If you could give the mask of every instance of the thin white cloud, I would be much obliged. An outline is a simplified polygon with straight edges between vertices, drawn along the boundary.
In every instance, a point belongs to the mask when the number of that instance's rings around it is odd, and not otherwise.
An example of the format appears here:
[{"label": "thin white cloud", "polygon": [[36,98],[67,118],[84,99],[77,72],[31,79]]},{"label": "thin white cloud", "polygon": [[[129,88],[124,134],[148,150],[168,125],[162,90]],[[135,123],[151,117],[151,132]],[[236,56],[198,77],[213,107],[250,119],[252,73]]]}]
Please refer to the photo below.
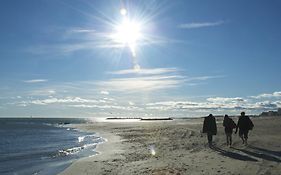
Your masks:
[{"label": "thin white cloud", "polygon": [[276,91],[278,92],[268,93],[260,94],[256,96],[251,96],[251,97],[256,99],[267,98],[277,98],[281,97],[281,91]]},{"label": "thin white cloud", "polygon": [[149,103],[148,102],[146,109],[159,110],[163,111],[172,110],[195,110],[208,109],[212,109],[218,107],[211,104],[209,104],[201,102],[183,101],[161,101],[163,102]]},{"label": "thin white cloud", "polygon": [[37,83],[46,82],[49,80],[45,79],[33,79],[29,80],[25,80],[22,82],[29,83]]},{"label": "thin white cloud", "polygon": [[85,99],[78,97],[67,97],[65,98],[51,98],[39,100],[33,100],[28,103],[32,104],[41,105],[45,105],[57,103],[63,103],[61,104],[66,103],[98,103],[99,101],[92,99]]},{"label": "thin white cloud", "polygon": [[[238,97],[214,97],[212,98],[208,98],[204,100],[199,102],[191,101],[164,101],[149,103],[146,104],[146,109],[150,110],[169,111],[200,111],[204,110],[211,111],[239,111],[244,110],[253,111],[257,111],[276,110],[276,109],[281,107],[281,101],[279,100],[254,101],[253,100],[253,99]],[[272,93],[271,96],[276,95],[273,96],[277,96],[280,94],[278,93]]]},{"label": "thin white cloud", "polygon": [[251,106],[247,104],[231,103],[220,103],[206,102],[202,102],[182,101],[164,101],[162,102],[151,103],[147,104],[146,110],[147,109],[162,110],[166,111],[167,110],[190,110],[194,111],[209,110],[231,110],[229,109],[238,110],[251,108]]},{"label": "thin white cloud", "polygon": [[113,98],[105,98],[107,97],[103,98],[104,100],[109,101],[115,101],[115,99]]},{"label": "thin white cloud", "polygon": [[128,101],[128,104],[132,106],[136,104],[135,103],[131,101]]},{"label": "thin white cloud", "polygon": [[221,25],[225,23],[224,21],[220,20],[221,21],[209,22],[198,22],[186,23],[178,25],[179,28],[186,29],[204,28],[205,27],[212,27]]},{"label": "thin white cloud", "polygon": [[211,79],[225,77],[223,76],[206,76],[192,77],[188,77],[184,75],[182,70],[177,68],[155,68],[147,69],[143,69],[135,70],[131,69],[121,70],[112,72],[108,72],[113,75],[124,76],[120,78],[113,78],[109,80],[105,81],[101,81],[96,83],[101,89],[108,89],[112,91],[121,91],[130,93],[131,92],[150,91],[167,89],[180,87],[185,84],[197,85],[204,81]]},{"label": "thin white cloud", "polygon": [[100,103],[106,103],[106,101],[104,100],[99,100]]},{"label": "thin white cloud", "polygon": [[210,109],[214,109],[221,108],[221,105],[213,104],[214,103],[201,102],[183,101],[161,101],[163,102],[149,103],[148,103],[146,108],[149,109],[167,110],[195,110]]},{"label": "thin white cloud", "polygon": [[107,95],[109,95],[109,92],[107,91],[100,91],[100,94]]},{"label": "thin white cloud", "polygon": [[276,104],[278,108],[281,108],[281,101],[275,101],[274,104]]},{"label": "thin white cloud", "polygon": [[38,90],[33,90],[28,93],[28,95],[33,96],[50,96],[56,94],[56,90],[52,89],[36,89]]},{"label": "thin white cloud", "polygon": [[102,81],[97,83],[97,85],[103,88],[109,89],[112,91],[136,92],[141,91],[149,91],[162,89],[173,88],[177,87],[184,83],[184,80],[182,76],[153,76],[149,77],[145,77],[127,78],[117,78],[106,81]]},{"label": "thin white cloud", "polygon": [[66,34],[74,34],[79,33],[77,34],[86,33],[84,34],[90,33],[94,33],[97,31],[93,29],[78,28],[71,28],[73,29],[68,29],[66,32]]},{"label": "thin white cloud", "polygon": [[256,102],[253,106],[253,108],[258,109],[266,109],[264,110],[271,109],[276,109],[278,106],[279,101],[275,102],[269,101],[263,101],[261,102]]},{"label": "thin white cloud", "polygon": [[102,40],[91,41],[85,40],[87,41],[78,41],[70,43],[66,43],[47,45],[39,45],[30,47],[26,49],[26,51],[32,54],[40,55],[49,54],[59,54],[66,55],[79,51],[92,51],[93,49],[100,48],[121,48],[124,46],[123,45],[112,43],[110,43],[105,40],[104,41]]},{"label": "thin white cloud", "polygon": [[239,102],[240,103],[242,102],[246,102],[246,100],[240,97],[231,98],[221,97],[216,97],[214,98],[207,98],[207,101],[217,103],[235,103]]},{"label": "thin white cloud", "polygon": [[211,79],[222,78],[227,77],[223,75],[216,75],[214,76],[205,76],[191,77],[187,77],[187,79],[185,80],[190,81],[202,81]]},{"label": "thin white cloud", "polygon": [[126,106],[110,105],[91,105],[83,104],[79,104],[77,105],[70,105],[71,107],[82,108],[92,108],[105,109],[109,109],[124,110],[132,111],[139,110],[139,111],[144,109],[142,109],[142,108],[134,106]]},{"label": "thin white cloud", "polygon": [[72,103],[70,104],[85,104],[90,105],[95,104],[107,104],[105,105],[113,104],[117,104],[113,98],[107,98],[95,99],[91,98],[73,97],[74,96],[61,97],[59,98],[57,97],[50,96],[46,98],[38,98],[40,99],[32,98],[27,98],[30,100],[24,100],[24,101],[9,103],[13,105],[15,104],[18,105],[25,105],[25,106],[33,104],[36,105],[46,105],[57,104],[64,105]]},{"label": "thin white cloud", "polygon": [[175,68],[155,68],[153,69],[138,69],[140,70],[131,69],[121,70],[113,72],[108,72],[111,74],[119,75],[134,74],[151,75],[163,74],[170,73],[174,73],[179,71],[179,69]]}]

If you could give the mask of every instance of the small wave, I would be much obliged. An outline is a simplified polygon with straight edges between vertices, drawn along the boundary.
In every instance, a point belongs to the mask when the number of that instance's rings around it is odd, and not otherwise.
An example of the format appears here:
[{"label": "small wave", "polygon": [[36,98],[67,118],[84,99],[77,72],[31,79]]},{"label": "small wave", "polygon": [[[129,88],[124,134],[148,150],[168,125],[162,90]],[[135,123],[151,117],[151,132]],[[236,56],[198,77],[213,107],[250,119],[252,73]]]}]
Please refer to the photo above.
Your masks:
[{"label": "small wave", "polygon": [[79,143],[84,141],[86,139],[84,138],[89,138],[89,140],[92,136],[93,137],[96,139],[91,140],[93,141],[97,140],[95,137],[98,137],[94,134],[90,135],[80,136],[79,135],[78,140]]},{"label": "small wave", "polygon": [[89,143],[91,144],[86,144],[82,146],[78,147],[75,147],[63,150],[59,150],[58,154],[54,157],[62,156],[66,156],[76,154],[80,152],[82,150],[86,149],[90,147],[96,146],[98,143]]},{"label": "small wave", "polygon": [[59,156],[65,156],[78,153],[80,150],[84,149],[84,146],[80,147],[75,147],[63,150],[59,150],[58,155],[56,155],[56,157]]},{"label": "small wave", "polygon": [[90,147],[95,146],[99,143],[90,143],[92,144],[87,144],[83,145],[83,148],[87,148]]},{"label": "small wave", "polygon": [[[104,142],[106,140],[100,137],[96,137],[96,135],[84,135],[86,136],[82,136],[78,137],[79,144],[80,143],[82,143],[85,139],[87,136],[88,138],[89,136],[91,139],[91,143],[86,143],[81,146],[79,146],[62,150],[59,150],[57,154],[53,157],[67,156],[79,153],[80,151],[85,150],[92,149],[90,150],[95,151],[95,150],[91,148],[95,148],[96,145]],[[95,137],[93,138],[91,138],[91,137]]]}]

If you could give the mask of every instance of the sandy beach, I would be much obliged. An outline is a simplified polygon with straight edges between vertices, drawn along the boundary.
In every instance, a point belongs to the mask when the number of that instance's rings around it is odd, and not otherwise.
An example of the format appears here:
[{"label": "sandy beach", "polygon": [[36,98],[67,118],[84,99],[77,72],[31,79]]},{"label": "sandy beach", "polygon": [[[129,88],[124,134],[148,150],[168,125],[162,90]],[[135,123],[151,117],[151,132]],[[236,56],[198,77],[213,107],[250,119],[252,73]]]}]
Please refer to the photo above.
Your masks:
[{"label": "sandy beach", "polygon": [[[85,175],[118,174],[122,175],[141,174],[165,175],[174,174],[226,174],[241,175],[245,174],[249,175],[253,174],[276,175],[280,174],[281,170],[281,118],[276,117],[266,118],[252,118],[255,126],[249,135],[248,146],[243,145],[238,135],[233,134],[233,148],[227,147],[224,131],[222,124],[222,119],[217,119],[218,133],[214,138],[214,148],[209,148],[207,142],[206,135],[201,133],[203,119],[194,119],[188,120],[180,119],[171,121],[143,122],[94,122],[90,124],[83,124],[74,126],[80,129],[95,132],[107,140],[105,143],[98,145],[97,150],[99,154],[95,156],[81,159],[75,162],[63,172],[59,175]],[[238,118],[233,118],[236,123]]]}]

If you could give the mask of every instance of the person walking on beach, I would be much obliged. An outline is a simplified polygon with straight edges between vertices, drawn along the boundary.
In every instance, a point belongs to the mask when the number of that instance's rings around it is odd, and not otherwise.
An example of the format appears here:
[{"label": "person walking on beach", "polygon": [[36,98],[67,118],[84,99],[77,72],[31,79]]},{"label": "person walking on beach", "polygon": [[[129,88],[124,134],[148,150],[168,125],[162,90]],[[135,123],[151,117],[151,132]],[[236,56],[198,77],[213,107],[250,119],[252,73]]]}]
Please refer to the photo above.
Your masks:
[{"label": "person walking on beach", "polygon": [[223,126],[225,127],[225,131],[227,143],[227,146],[231,147],[232,143],[232,137],[233,129],[237,127],[234,121],[227,115],[225,115],[223,122]]},{"label": "person walking on beach", "polygon": [[215,117],[211,114],[209,114],[209,116],[204,118],[203,129],[203,133],[207,133],[207,137],[209,145],[210,146],[212,146],[212,143],[213,135],[216,135],[217,133],[217,128],[216,121]]},{"label": "person walking on beach", "polygon": [[245,112],[241,112],[241,116],[239,118],[236,129],[235,133],[236,135],[238,128],[239,130],[239,135],[243,142],[243,144],[247,145],[248,134],[249,130],[252,130],[254,126],[253,122],[251,120],[248,116],[245,116]]}]

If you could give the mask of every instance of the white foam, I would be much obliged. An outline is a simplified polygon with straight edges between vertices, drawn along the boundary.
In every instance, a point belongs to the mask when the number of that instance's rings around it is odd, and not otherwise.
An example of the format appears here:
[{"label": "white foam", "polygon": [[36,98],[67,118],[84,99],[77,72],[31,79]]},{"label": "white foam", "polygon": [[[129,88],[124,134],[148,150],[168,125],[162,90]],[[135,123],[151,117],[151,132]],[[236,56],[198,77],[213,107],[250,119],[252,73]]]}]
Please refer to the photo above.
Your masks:
[{"label": "white foam", "polygon": [[65,150],[59,150],[59,157],[60,155],[65,156],[78,153],[80,150],[84,149],[84,147],[72,147],[74,148],[70,148]]},{"label": "white foam", "polygon": [[78,140],[79,143],[84,141],[84,140],[86,136],[80,136],[79,135]]}]

